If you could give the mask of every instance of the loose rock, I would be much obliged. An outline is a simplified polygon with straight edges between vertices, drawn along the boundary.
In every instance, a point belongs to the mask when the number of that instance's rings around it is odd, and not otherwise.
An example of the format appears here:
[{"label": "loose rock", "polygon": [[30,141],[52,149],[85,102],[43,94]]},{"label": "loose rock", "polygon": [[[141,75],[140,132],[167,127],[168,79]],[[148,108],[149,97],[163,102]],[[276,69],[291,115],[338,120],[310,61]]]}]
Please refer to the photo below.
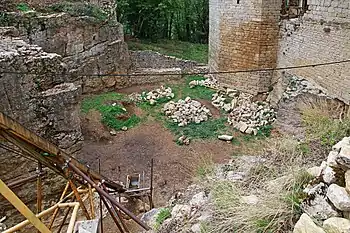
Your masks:
[{"label": "loose rock", "polygon": [[335,184],[331,184],[328,189],[327,194],[328,199],[332,202],[337,209],[343,211],[350,211],[350,197],[345,188],[338,186],[340,185]]},{"label": "loose rock", "polygon": [[225,141],[232,141],[233,140],[233,136],[227,135],[220,135],[219,134],[218,139]]},{"label": "loose rock", "polygon": [[320,227],[316,225],[313,221],[306,213],[302,214],[299,220],[296,224],[294,228],[293,233],[325,233],[325,231]]},{"label": "loose rock", "polygon": [[333,217],[328,219],[323,223],[323,227],[327,232],[334,233],[349,233],[350,231],[350,220],[343,218],[335,217]]}]

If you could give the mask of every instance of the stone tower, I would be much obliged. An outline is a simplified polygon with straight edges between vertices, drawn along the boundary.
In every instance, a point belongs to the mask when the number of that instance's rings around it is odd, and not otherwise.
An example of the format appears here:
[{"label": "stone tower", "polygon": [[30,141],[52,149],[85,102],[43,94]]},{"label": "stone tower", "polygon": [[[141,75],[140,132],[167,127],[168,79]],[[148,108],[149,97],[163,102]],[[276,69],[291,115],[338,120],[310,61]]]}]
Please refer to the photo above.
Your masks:
[{"label": "stone tower", "polygon": [[[211,72],[222,71],[230,71],[265,68],[275,68],[277,60],[278,41],[279,29],[279,19],[282,0],[210,0],[210,23],[209,46],[209,66]],[[272,71],[244,73],[228,74],[220,74],[214,75],[222,84],[242,90],[254,94],[267,91],[271,85]]]}]

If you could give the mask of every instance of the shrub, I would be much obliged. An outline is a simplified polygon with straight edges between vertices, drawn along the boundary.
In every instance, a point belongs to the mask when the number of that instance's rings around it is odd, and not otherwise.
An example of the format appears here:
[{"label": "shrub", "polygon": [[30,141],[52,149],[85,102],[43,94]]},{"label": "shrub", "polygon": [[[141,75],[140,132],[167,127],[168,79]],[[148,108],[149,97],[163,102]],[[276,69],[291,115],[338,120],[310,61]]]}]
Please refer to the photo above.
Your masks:
[{"label": "shrub", "polygon": [[16,9],[20,11],[25,12],[32,10],[31,9],[28,5],[27,3],[19,3],[18,5],[17,3]]},{"label": "shrub", "polygon": [[160,225],[167,219],[171,217],[171,212],[169,208],[162,208],[158,214],[156,218],[156,224],[155,228],[159,228]]}]

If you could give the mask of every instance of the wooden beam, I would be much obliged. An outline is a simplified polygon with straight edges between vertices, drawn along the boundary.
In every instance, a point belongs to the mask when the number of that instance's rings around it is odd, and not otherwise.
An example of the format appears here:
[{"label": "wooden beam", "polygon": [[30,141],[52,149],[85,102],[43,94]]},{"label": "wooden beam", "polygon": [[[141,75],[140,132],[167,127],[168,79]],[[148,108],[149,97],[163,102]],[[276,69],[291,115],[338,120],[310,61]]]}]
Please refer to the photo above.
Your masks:
[{"label": "wooden beam", "polygon": [[35,228],[37,228],[40,232],[45,233],[51,233],[51,231],[40,221],[38,217],[36,217],[34,213],[14,194],[11,189],[8,188],[4,182],[0,179],[0,192],[17,210],[33,224]]},{"label": "wooden beam", "polygon": [[81,207],[84,214],[88,221],[89,220],[91,219],[87,210],[81,198],[77,189],[77,188],[72,180],[69,180],[70,185],[73,191],[76,198],[80,204]]},{"label": "wooden beam", "polygon": [[[58,209],[55,209],[55,210],[50,221],[49,228],[50,229],[51,229],[53,225],[58,213]],[[60,198],[58,202],[61,202],[66,194],[66,193],[68,190],[69,186],[69,182],[67,182],[63,192],[62,193]]]}]

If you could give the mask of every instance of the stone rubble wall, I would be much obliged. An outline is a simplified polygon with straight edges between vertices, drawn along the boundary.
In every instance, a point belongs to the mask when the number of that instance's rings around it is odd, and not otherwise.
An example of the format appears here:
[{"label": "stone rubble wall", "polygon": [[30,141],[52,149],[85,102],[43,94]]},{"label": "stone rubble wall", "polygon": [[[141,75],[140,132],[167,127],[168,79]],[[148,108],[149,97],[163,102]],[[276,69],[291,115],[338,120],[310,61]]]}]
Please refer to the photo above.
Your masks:
[{"label": "stone rubble wall", "polygon": [[[325,22],[330,17],[324,15],[324,11],[319,11],[311,10],[304,16],[302,21],[297,19],[283,21],[281,27],[277,67],[296,66],[345,60],[349,59],[350,55],[350,13],[347,18],[338,17],[339,21]],[[277,71],[274,78],[278,79],[285,75],[294,75],[311,81],[316,83],[327,90],[330,95],[338,98],[348,104],[350,103],[350,63],[345,63],[341,64],[288,70],[283,74]],[[320,17],[325,20],[312,20],[308,17]],[[325,9],[325,7],[318,6],[316,9]],[[347,19],[349,23],[341,23]],[[348,12],[348,9],[344,9],[344,11]],[[311,4],[311,9],[314,9]]]}]

